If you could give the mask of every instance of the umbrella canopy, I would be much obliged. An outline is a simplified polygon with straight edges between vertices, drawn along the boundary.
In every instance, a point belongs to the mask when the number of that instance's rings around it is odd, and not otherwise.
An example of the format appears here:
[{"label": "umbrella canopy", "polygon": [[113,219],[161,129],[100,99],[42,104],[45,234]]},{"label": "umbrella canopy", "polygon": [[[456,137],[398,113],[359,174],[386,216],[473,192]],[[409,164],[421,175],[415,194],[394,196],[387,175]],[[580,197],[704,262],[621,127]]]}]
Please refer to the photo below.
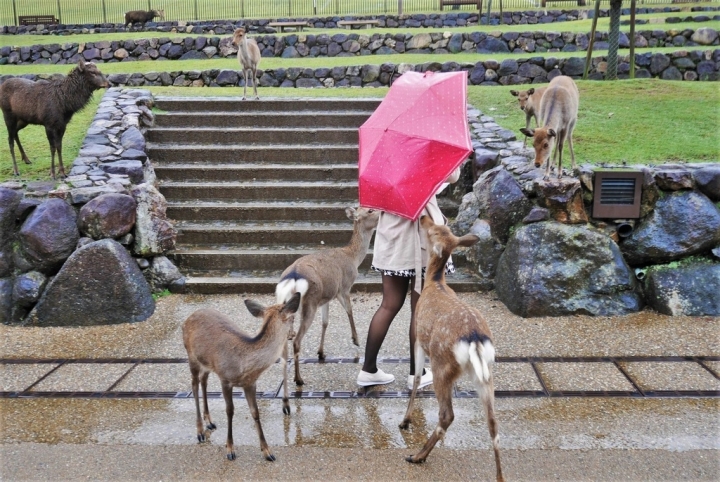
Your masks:
[{"label": "umbrella canopy", "polygon": [[423,208],[450,174],[467,158],[472,151],[467,119],[467,72],[437,73],[425,73],[407,72],[395,81],[386,96],[372,116],[359,129],[359,201],[361,206],[379,209],[411,219],[416,220]]}]

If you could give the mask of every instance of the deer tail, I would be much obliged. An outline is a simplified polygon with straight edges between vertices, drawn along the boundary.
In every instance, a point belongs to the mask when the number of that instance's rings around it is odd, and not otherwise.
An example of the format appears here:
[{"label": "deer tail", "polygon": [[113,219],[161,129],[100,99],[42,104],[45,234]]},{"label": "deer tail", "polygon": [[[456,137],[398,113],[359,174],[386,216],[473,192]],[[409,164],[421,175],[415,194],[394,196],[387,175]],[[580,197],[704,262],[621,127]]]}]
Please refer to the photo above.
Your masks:
[{"label": "deer tail", "polygon": [[280,281],[276,287],[276,295],[277,303],[286,303],[291,298],[294,293],[299,292],[302,298],[305,294],[309,287],[307,280],[303,278],[293,271],[294,272],[289,273]]},{"label": "deer tail", "polygon": [[495,349],[493,344],[489,337],[482,335],[473,334],[474,336],[459,340],[454,347],[454,353],[457,361],[462,367],[472,366],[473,370],[479,381],[484,382],[489,381],[491,375],[489,365],[495,362]]}]

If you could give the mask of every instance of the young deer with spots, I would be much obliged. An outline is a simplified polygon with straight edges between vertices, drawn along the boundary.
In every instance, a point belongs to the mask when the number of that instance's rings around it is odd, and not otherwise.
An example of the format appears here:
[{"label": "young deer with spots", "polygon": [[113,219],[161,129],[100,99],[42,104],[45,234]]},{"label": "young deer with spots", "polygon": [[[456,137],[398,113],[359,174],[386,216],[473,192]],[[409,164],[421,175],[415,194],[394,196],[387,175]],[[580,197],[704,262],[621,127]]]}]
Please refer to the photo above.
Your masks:
[{"label": "young deer with spots", "polygon": [[[295,381],[297,385],[305,384],[299,373],[299,357],[302,339],[314,320],[318,308],[320,307],[322,320],[322,332],[318,354],[319,359],[324,359],[324,343],[329,315],[329,302],[336,298],[346,311],[350,325],[353,343],[358,346],[358,339],[353,317],[350,296],[350,291],[358,275],[358,268],[365,258],[372,235],[378,223],[380,211],[363,208],[356,209],[348,208],[345,213],[353,222],[353,233],[349,243],[346,247],[329,249],[301,257],[284,271],[276,288],[277,303],[285,302],[295,293],[302,294],[301,309],[301,322],[293,341],[295,374]],[[283,386],[287,386],[286,379]]]},{"label": "young deer with spots", "polygon": [[559,76],[552,79],[540,102],[540,111],[542,127],[534,129],[524,128],[519,130],[527,137],[533,137],[533,143],[535,151],[535,166],[539,167],[547,160],[545,179],[549,179],[551,167],[550,156],[555,146],[554,158],[558,158],[558,179],[562,178],[562,156],[563,144],[567,140],[571,155],[573,171],[576,167],[572,136],[577,121],[579,102],[579,92],[573,79],[567,76]]},{"label": "young deer with spots", "polygon": [[[196,408],[197,437],[200,443],[205,441],[203,418],[207,424],[205,428],[213,431],[216,427],[210,416],[207,399],[207,381],[210,372],[214,372],[220,378],[228,422],[226,447],[228,460],[235,460],[232,432],[232,420],[234,413],[232,391],[235,386],[242,387],[257,430],[263,454],[268,461],[274,461],[275,457],[270,451],[262,430],[256,398],[256,384],[258,377],[282,355],[285,373],[287,366],[287,339],[300,303],[300,295],[296,294],[285,303],[267,307],[247,299],[245,303],[252,316],[264,319],[259,333],[253,337],[241,332],[235,323],[224,314],[214,309],[202,309],[193,313],[183,324],[183,342],[187,351],[192,380],[192,387]],[[283,413],[290,414],[287,389],[285,390],[283,401]],[[202,385],[204,410],[201,418],[199,398],[199,385]]]},{"label": "young deer with spots", "polygon": [[238,51],[237,56],[238,60],[241,65],[244,78],[244,90],[242,99],[246,101],[246,94],[248,82],[248,72],[252,77],[255,98],[259,99],[257,88],[257,69],[261,56],[259,48],[255,40],[248,38],[244,27],[240,27],[234,31],[232,43],[238,47]]},{"label": "young deer with spots", "polygon": [[[523,91],[510,90],[510,94],[518,98],[518,100],[520,109],[525,112],[526,118],[526,124],[525,128],[528,129],[530,126],[531,119],[534,118],[536,127],[539,127],[539,123],[538,118],[540,110],[540,102],[547,87],[543,87],[541,88],[533,88]],[[527,137],[524,137],[523,147],[525,147],[527,141]]]},{"label": "young deer with spots", "polygon": [[425,283],[416,310],[415,374],[413,388],[405,417],[399,428],[406,429],[411,422],[413,406],[424,365],[425,353],[429,356],[433,371],[435,392],[440,408],[438,425],[420,452],[405,459],[409,462],[416,463],[423,462],[454,420],[452,401],[453,384],[463,374],[468,374],[474,381],[485,410],[494,450],[497,481],[503,481],[499,453],[497,426],[494,411],[494,394],[493,379],[490,367],[495,358],[495,351],[490,330],[484,318],[478,310],[462,302],[445,281],[445,264],[456,246],[472,246],[480,240],[476,235],[468,234],[459,238],[453,235],[448,226],[436,225],[428,216],[423,216],[420,221],[422,229],[426,231],[431,249]]}]

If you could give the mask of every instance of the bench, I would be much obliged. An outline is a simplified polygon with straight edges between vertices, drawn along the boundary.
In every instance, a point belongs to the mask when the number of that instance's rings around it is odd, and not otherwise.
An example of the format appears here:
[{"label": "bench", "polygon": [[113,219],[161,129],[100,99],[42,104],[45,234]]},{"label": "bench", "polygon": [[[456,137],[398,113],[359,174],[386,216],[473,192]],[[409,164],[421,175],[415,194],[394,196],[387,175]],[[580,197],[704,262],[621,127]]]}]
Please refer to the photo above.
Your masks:
[{"label": "bench", "polygon": [[544,9],[546,7],[546,3],[549,2],[555,2],[572,1],[576,1],[578,6],[585,6],[586,4],[586,0],[541,0],[541,5]]},{"label": "bench", "polygon": [[53,15],[29,15],[27,16],[19,16],[18,19],[19,25],[28,25],[51,24],[56,24],[60,22]]},{"label": "bench", "polygon": [[309,26],[308,22],[304,21],[280,21],[276,22],[270,22],[267,26],[280,28],[280,32],[284,32],[286,28],[293,28],[298,31],[302,31],[304,27]]},{"label": "bench", "polygon": [[444,8],[444,6],[451,6],[472,5],[476,5],[477,9],[480,11],[482,7],[482,0],[440,0],[440,10],[442,11]]},{"label": "bench", "polygon": [[351,30],[353,26],[358,26],[366,28],[370,28],[374,26],[380,25],[378,20],[344,20],[336,23],[340,27],[344,27]]}]

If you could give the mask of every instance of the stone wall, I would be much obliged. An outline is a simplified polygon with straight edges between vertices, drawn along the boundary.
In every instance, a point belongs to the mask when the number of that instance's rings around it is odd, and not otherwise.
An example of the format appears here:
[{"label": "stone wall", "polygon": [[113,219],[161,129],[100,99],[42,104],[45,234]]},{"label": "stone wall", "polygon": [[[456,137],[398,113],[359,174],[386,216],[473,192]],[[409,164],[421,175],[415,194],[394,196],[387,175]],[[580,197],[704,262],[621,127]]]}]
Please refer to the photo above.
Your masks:
[{"label": "stone wall", "polygon": [[[302,58],[307,57],[341,57],[374,55],[473,53],[488,54],[564,52],[587,51],[590,34],[565,32],[496,32],[487,33],[478,32],[462,33],[445,32],[410,34],[386,34],[338,33],[333,35],[293,34],[284,36],[260,35],[255,37],[263,57]],[[0,65],[55,64],[72,64],[81,59],[98,63],[107,63],[152,60],[200,60],[236,57],[237,49],[231,42],[231,37],[201,37],[171,38],[165,37],[134,40],[52,44],[17,47],[9,46],[0,47]],[[715,29],[705,27],[695,30],[637,30],[635,38],[637,48],[656,47],[691,47],[720,45],[720,37]],[[608,50],[608,32],[596,32],[594,50]],[[619,43],[621,49],[629,49],[629,37],[621,31]]]},{"label": "stone wall", "polygon": [[560,181],[555,171],[548,180],[543,179],[544,170],[533,166],[534,151],[525,147],[512,131],[503,129],[489,117],[476,110],[471,119],[475,151],[464,172],[470,191],[463,196],[458,216],[450,226],[457,235],[471,232],[479,236],[481,242],[468,250],[467,255],[487,289],[495,289],[498,296],[514,313],[527,317],[573,314],[618,315],[639,311],[646,305],[659,312],[670,315],[720,316],[720,165],[718,161],[702,164],[679,163],[656,166],[632,166],[643,174],[641,217],[637,219],[602,219],[593,217],[594,177],[597,166],[583,165],[574,173],[566,169]]},{"label": "stone wall", "polygon": [[68,177],[61,182],[4,182],[0,186],[0,322],[29,324],[41,326],[72,326],[143,321],[155,310],[151,294],[168,288],[181,290],[185,279],[163,254],[174,248],[176,232],[165,216],[165,199],[154,186],[154,174],[145,154],[144,129],[153,123],[152,96],[146,91],[113,88],[104,95]]},{"label": "stone wall", "polygon": [[[240,21],[223,20],[186,22],[149,22],[143,27],[128,29],[124,25],[111,23],[101,24],[6,26],[0,27],[0,34],[33,34],[44,35],[53,34],[108,33],[132,31],[229,35],[236,27],[249,26],[252,33],[276,33],[276,29],[267,25],[274,20],[264,19],[247,19]],[[413,14],[400,16],[392,15],[315,17],[284,19],[277,20],[306,20],[315,28],[340,28],[337,23],[342,20],[377,19],[379,28],[417,28],[421,27],[432,28],[467,26],[487,23],[486,13],[480,20],[477,13],[466,11],[437,14]],[[564,9],[566,10],[545,10],[504,12],[502,18],[497,11],[491,13],[490,24],[494,25],[505,24],[529,25],[555,23],[593,17],[595,11],[591,10]],[[678,16],[665,18],[663,23],[700,22],[719,19],[710,13],[719,10],[714,6],[695,6],[690,9],[692,15],[681,7],[637,8],[635,13],[642,14],[666,12],[677,12]],[[600,17],[609,17],[609,9],[600,9]],[[637,20],[637,25],[646,24],[648,20]],[[622,11],[627,16],[631,12],[627,8]],[[697,12],[709,12],[706,14],[697,14]]]}]

